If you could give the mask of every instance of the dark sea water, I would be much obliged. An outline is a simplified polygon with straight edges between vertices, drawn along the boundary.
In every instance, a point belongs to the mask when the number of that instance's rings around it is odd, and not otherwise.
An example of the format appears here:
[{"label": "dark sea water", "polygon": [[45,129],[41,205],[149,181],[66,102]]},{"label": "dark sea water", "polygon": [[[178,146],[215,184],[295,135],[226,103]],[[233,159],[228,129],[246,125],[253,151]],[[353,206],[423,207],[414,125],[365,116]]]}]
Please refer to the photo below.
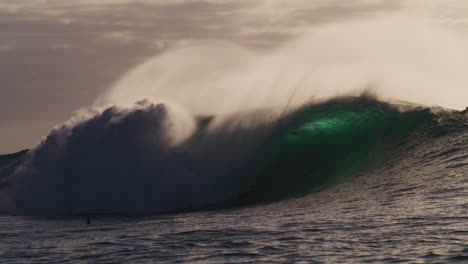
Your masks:
[{"label": "dark sea water", "polygon": [[[345,108],[340,104],[326,106],[326,110],[320,109],[298,115],[299,124],[278,143],[261,170],[256,171],[257,179],[251,187],[231,202],[190,212],[159,214],[132,215],[124,211],[116,215],[91,214],[91,224],[86,223],[85,210],[77,214],[56,216],[19,213],[13,210],[0,215],[0,263],[468,263],[468,117],[458,112],[429,113],[425,110],[399,113],[372,106]],[[8,187],[12,164],[21,163],[25,153],[15,156],[2,156],[2,184]]]}]

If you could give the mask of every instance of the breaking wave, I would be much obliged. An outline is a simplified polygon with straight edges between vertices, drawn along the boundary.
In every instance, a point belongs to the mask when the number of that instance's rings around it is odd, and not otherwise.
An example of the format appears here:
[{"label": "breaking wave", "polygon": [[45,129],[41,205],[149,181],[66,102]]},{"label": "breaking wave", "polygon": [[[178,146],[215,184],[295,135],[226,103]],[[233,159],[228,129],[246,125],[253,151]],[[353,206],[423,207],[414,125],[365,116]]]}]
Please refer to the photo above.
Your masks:
[{"label": "breaking wave", "polygon": [[[214,116],[197,117],[191,121],[171,117],[175,114],[170,105],[141,102],[131,109],[111,107],[87,119],[58,127],[35,149],[30,151],[15,172],[6,176],[11,185],[3,191],[12,197],[10,210],[17,214],[42,215],[117,214],[145,214],[204,208],[211,205],[220,207],[271,201],[305,195],[365,171],[373,163],[383,159],[396,145],[400,144],[412,134],[426,134],[437,127],[437,115],[426,108],[410,107],[406,109],[364,96],[355,98],[341,98],[306,106],[275,120],[268,118],[268,112],[244,113],[225,118],[221,124],[217,124]],[[174,138],[174,131],[187,133]],[[14,157],[25,156],[24,152]]]}]

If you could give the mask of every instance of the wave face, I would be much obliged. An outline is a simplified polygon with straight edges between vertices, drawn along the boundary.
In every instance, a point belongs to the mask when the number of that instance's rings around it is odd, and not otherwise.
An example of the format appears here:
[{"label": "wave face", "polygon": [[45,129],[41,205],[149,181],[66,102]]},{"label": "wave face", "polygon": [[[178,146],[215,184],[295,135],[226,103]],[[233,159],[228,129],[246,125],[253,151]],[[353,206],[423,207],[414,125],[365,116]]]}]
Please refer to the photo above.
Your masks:
[{"label": "wave face", "polygon": [[1,192],[11,200],[7,212],[28,215],[130,214],[146,214],[185,210],[201,209],[211,206],[222,207],[272,201],[305,195],[339,182],[344,179],[363,172],[374,166],[382,166],[387,156],[399,149],[394,147],[404,144],[412,144],[421,138],[427,140],[441,133],[450,133],[451,129],[465,129],[466,119],[462,113],[443,112],[452,119],[461,120],[461,128],[451,124],[442,125],[440,120],[443,114],[434,114],[429,109],[397,106],[364,96],[355,98],[343,98],[304,106],[279,118],[270,118],[266,110],[237,114],[221,118],[213,116],[190,118],[184,117],[170,105],[142,102],[130,109],[111,107],[88,118],[58,127],[36,148],[19,156],[26,159],[12,172],[2,178],[10,184]]},{"label": "wave face", "polygon": [[392,152],[393,148],[412,133],[418,130],[435,124],[433,114],[427,109],[414,109],[402,112],[392,105],[363,98],[358,99],[336,100],[301,110],[295,114],[291,121],[291,125],[287,125],[289,133],[281,135],[271,152],[271,158],[256,177],[256,182],[242,199],[248,202],[254,201],[259,202],[300,196],[339,182],[344,179],[370,168],[373,163],[378,163]]}]

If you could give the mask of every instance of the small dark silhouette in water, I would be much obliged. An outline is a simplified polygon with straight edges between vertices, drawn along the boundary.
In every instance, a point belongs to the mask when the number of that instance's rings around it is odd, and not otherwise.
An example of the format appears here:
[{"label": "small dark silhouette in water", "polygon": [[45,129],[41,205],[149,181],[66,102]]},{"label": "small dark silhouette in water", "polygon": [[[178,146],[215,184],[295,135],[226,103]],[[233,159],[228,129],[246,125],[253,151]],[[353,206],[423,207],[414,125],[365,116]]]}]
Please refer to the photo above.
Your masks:
[{"label": "small dark silhouette in water", "polygon": [[462,114],[468,114],[468,107],[466,107],[465,110],[461,111]]},{"label": "small dark silhouette in water", "polygon": [[288,134],[295,135],[299,135],[299,132],[295,130],[293,131],[292,131]]},{"label": "small dark silhouette in water", "polygon": [[87,215],[86,222],[89,226],[91,223],[91,218],[88,216]]}]

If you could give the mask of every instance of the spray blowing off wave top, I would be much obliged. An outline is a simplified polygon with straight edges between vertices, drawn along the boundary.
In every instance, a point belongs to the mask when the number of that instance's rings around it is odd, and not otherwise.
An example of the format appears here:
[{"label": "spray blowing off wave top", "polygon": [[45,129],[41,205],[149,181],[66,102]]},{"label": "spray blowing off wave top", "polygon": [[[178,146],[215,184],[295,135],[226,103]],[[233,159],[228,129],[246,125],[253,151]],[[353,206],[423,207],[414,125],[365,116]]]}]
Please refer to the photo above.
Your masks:
[{"label": "spray blowing off wave top", "polygon": [[194,114],[212,114],[231,113],[240,110],[267,108],[292,108],[314,100],[344,95],[358,95],[370,88],[380,97],[403,100],[428,105],[437,105],[461,110],[465,107],[468,96],[468,41],[428,23],[393,16],[388,18],[372,19],[352,23],[328,25],[306,34],[272,51],[260,53],[253,52],[233,44],[222,42],[205,43],[167,52],[137,67],[125,76],[111,89],[96,101],[96,105],[109,105],[122,104],[128,106],[143,98],[156,102],[167,100],[183,106]]},{"label": "spray blowing off wave top", "polygon": [[[256,125],[243,126],[239,123],[234,131],[231,126],[236,122],[242,122],[242,115],[237,115],[223,126],[217,125],[217,129],[209,129],[214,117],[198,117],[195,129],[176,141],[171,136],[171,131],[181,129],[191,124],[177,122],[172,118],[173,112],[167,105],[142,102],[133,109],[110,108],[85,121],[56,128],[37,148],[31,151],[11,179],[12,210],[20,214],[58,214],[62,215],[122,213],[131,214],[155,213],[217,205],[247,204],[280,199],[302,195],[328,184],[338,181],[366,168],[371,156],[383,154],[412,130],[423,124],[430,124],[435,120],[430,112],[423,109],[415,109],[408,112],[401,112],[392,106],[364,97],[344,98],[304,107],[286,116],[279,122],[265,118],[267,112],[257,115]],[[250,119],[253,113],[247,113],[243,118]]]},{"label": "spray blowing off wave top", "polygon": [[416,21],[395,22],[391,18],[343,25],[331,25],[296,40],[270,53],[258,54],[231,44],[220,43],[180,49],[166,53],[138,67],[122,78],[111,90],[96,101],[94,107],[54,129],[40,145],[29,152],[24,162],[8,178],[8,188],[0,191],[1,210],[23,214],[144,213],[153,213],[223,204],[242,204],[280,199],[301,195],[361,171],[370,161],[370,152],[378,157],[423,124],[430,125],[435,122],[434,115],[427,110],[411,107],[403,111],[382,100],[360,94],[371,88],[378,97],[462,108],[468,82],[466,49],[462,42],[442,30],[425,26]]}]

